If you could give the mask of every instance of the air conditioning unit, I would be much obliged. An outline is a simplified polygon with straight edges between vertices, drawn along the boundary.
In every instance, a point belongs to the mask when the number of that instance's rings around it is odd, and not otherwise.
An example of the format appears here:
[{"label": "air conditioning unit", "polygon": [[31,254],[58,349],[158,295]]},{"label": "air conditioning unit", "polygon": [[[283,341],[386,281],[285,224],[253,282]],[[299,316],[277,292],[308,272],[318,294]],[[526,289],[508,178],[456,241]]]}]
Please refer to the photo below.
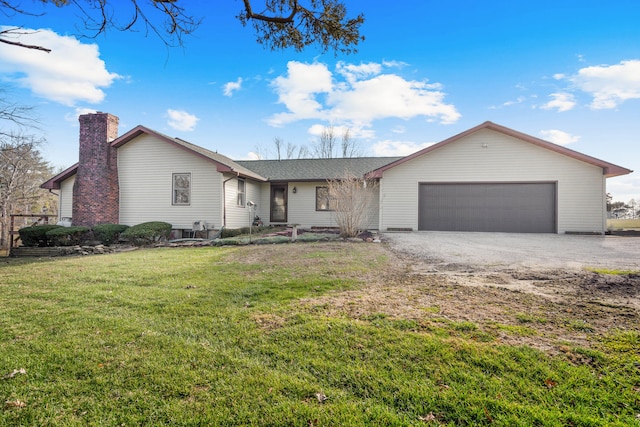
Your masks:
[{"label": "air conditioning unit", "polygon": [[208,228],[207,227],[206,221],[199,220],[201,221],[194,221],[192,227],[192,231],[204,231]]},{"label": "air conditioning unit", "polygon": [[60,218],[62,219],[55,224],[58,225],[66,227],[70,227],[72,224],[72,218],[68,217],[67,217]]}]

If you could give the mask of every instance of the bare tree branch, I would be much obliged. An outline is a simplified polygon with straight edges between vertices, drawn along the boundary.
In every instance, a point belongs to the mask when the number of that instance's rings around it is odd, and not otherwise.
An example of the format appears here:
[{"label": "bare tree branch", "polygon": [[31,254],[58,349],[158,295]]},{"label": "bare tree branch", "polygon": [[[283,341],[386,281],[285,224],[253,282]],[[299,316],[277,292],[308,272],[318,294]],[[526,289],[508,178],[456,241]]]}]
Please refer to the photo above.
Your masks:
[{"label": "bare tree branch", "polygon": [[[8,91],[0,86],[0,123],[8,122],[19,129],[23,130],[27,128],[38,128],[38,119],[35,115],[35,111],[34,107],[29,107],[10,100]],[[5,131],[1,125],[0,128],[0,136],[9,136],[15,133],[11,131]]]},{"label": "bare tree branch", "polygon": [[336,145],[336,138],[335,131],[332,125],[327,127],[324,127],[314,147],[314,156],[318,158],[328,159],[330,158],[334,158],[335,156],[334,150]]},{"label": "bare tree branch", "polygon": [[52,50],[41,46],[27,44],[12,40],[6,37],[12,37],[18,35],[23,35],[32,33],[34,32],[30,32],[24,31],[18,28],[11,28],[0,31],[0,43],[7,44],[23,48],[38,50],[40,50],[48,53]]},{"label": "bare tree branch", "polygon": [[38,199],[38,195],[42,196],[43,190],[39,188],[40,183],[46,179],[51,173],[51,166],[43,160],[38,148],[44,141],[29,135],[17,134],[11,134],[7,136],[0,137],[0,245],[6,248],[9,236],[8,223],[10,215],[18,209],[24,212],[28,211],[28,206]]},{"label": "bare tree branch", "polygon": [[331,202],[333,216],[340,229],[341,236],[346,237],[355,237],[366,228],[370,215],[371,210],[370,207],[378,190],[378,182],[373,180],[363,179],[349,172],[345,172],[341,177],[328,180],[328,191]]},{"label": "bare tree branch", "polygon": [[252,19],[268,22],[285,24],[294,22],[294,18],[298,11],[299,6],[297,0],[293,0],[293,3],[291,7],[291,11],[290,15],[285,17],[279,16],[268,16],[261,14],[257,14],[252,11],[251,0],[244,0],[244,2],[247,18]]},{"label": "bare tree branch", "polygon": [[[345,5],[346,0],[243,0],[243,9],[237,17],[243,25],[251,24],[256,32],[256,41],[272,50],[291,48],[301,52],[305,47],[315,44],[324,52],[332,50],[336,53],[356,53],[358,43],[365,39],[360,34],[360,28],[364,21],[363,13],[349,19]],[[186,7],[179,6],[179,0],[54,0],[40,0],[31,7],[52,5],[59,8],[72,6],[81,12],[81,26],[78,30],[82,36],[93,38],[106,33],[112,29],[119,31],[135,31],[139,27],[143,27],[147,34],[154,33],[166,46],[182,46],[184,36],[190,35],[202,24],[202,19],[189,14]],[[40,15],[20,7],[20,0],[0,0],[0,14],[11,17],[22,14],[36,16]],[[14,45],[20,47],[47,51],[47,47],[24,45],[8,40],[0,35],[0,42]],[[255,12],[253,6],[256,1],[264,5],[264,11]]]}]

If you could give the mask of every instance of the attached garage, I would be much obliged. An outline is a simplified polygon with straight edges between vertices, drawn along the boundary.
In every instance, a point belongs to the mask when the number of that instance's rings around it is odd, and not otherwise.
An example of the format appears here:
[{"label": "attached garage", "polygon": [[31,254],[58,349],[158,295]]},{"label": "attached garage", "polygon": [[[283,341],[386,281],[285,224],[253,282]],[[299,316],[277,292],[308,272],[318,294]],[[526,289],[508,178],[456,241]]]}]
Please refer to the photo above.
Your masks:
[{"label": "attached garage", "polygon": [[627,174],[630,170],[488,121],[480,125],[370,172],[367,177],[379,179],[379,229],[384,231],[405,230],[541,233],[604,233],[606,229],[606,178]]},{"label": "attached garage", "polygon": [[556,233],[556,182],[534,182],[532,183],[423,183],[419,185],[418,230],[443,231],[515,232],[524,233]]}]

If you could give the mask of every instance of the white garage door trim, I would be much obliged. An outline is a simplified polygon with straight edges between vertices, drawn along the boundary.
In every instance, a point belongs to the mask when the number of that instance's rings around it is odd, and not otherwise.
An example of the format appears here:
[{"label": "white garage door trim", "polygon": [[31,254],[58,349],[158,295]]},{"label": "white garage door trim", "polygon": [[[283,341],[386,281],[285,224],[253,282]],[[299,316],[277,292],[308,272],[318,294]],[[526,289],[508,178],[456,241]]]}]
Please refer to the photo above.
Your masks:
[{"label": "white garage door trim", "polygon": [[418,230],[449,231],[513,232],[522,233],[557,233],[557,182],[538,181],[534,182],[420,182],[418,192]]}]

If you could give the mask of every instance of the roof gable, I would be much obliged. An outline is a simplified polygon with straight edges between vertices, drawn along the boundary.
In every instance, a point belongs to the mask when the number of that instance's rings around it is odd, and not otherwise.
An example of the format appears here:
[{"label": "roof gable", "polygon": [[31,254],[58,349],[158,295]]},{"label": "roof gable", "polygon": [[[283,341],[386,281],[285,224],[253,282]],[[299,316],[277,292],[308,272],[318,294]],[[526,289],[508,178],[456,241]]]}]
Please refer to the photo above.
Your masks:
[{"label": "roof gable", "polygon": [[634,171],[619,166],[558,145],[488,121],[461,133],[437,143],[408,156],[402,158],[392,163],[383,166],[368,174],[368,177],[375,178],[381,178],[384,172],[389,169],[393,168],[413,159],[427,154],[449,144],[482,130],[486,129],[501,133],[531,144],[538,146],[583,162],[594,165],[603,169],[603,174],[607,177],[611,177],[628,174]]},{"label": "roof gable", "polygon": [[119,148],[142,134],[147,134],[187,151],[206,160],[215,162],[217,171],[223,173],[235,173],[241,176],[261,181],[266,181],[266,179],[253,171],[248,169],[240,164],[225,156],[220,154],[188,142],[179,138],[173,138],[140,125],[119,137],[111,143],[113,147]]},{"label": "roof gable", "polygon": [[347,172],[360,177],[376,169],[400,159],[402,157],[358,157],[354,158],[308,159],[266,160],[237,161],[237,163],[265,177],[270,181],[323,181],[343,177]]},{"label": "roof gable", "polygon": [[52,190],[56,189],[60,189],[61,182],[69,178],[77,173],[78,165],[78,162],[48,180],[44,183],[40,185],[40,188]]},{"label": "roof gable", "polygon": [[[172,145],[189,152],[208,161],[213,162],[216,166],[216,170],[221,173],[234,173],[240,176],[253,179],[259,181],[266,181],[266,179],[255,172],[246,168],[229,158],[225,156],[198,146],[177,138],[173,138],[140,125],[110,142],[113,147],[118,148],[132,141],[141,135],[145,134],[150,135]],[[41,188],[53,190],[54,189],[60,189],[61,182],[69,178],[77,173],[78,163],[77,163],[60,173],[56,175],[41,185]]]}]

